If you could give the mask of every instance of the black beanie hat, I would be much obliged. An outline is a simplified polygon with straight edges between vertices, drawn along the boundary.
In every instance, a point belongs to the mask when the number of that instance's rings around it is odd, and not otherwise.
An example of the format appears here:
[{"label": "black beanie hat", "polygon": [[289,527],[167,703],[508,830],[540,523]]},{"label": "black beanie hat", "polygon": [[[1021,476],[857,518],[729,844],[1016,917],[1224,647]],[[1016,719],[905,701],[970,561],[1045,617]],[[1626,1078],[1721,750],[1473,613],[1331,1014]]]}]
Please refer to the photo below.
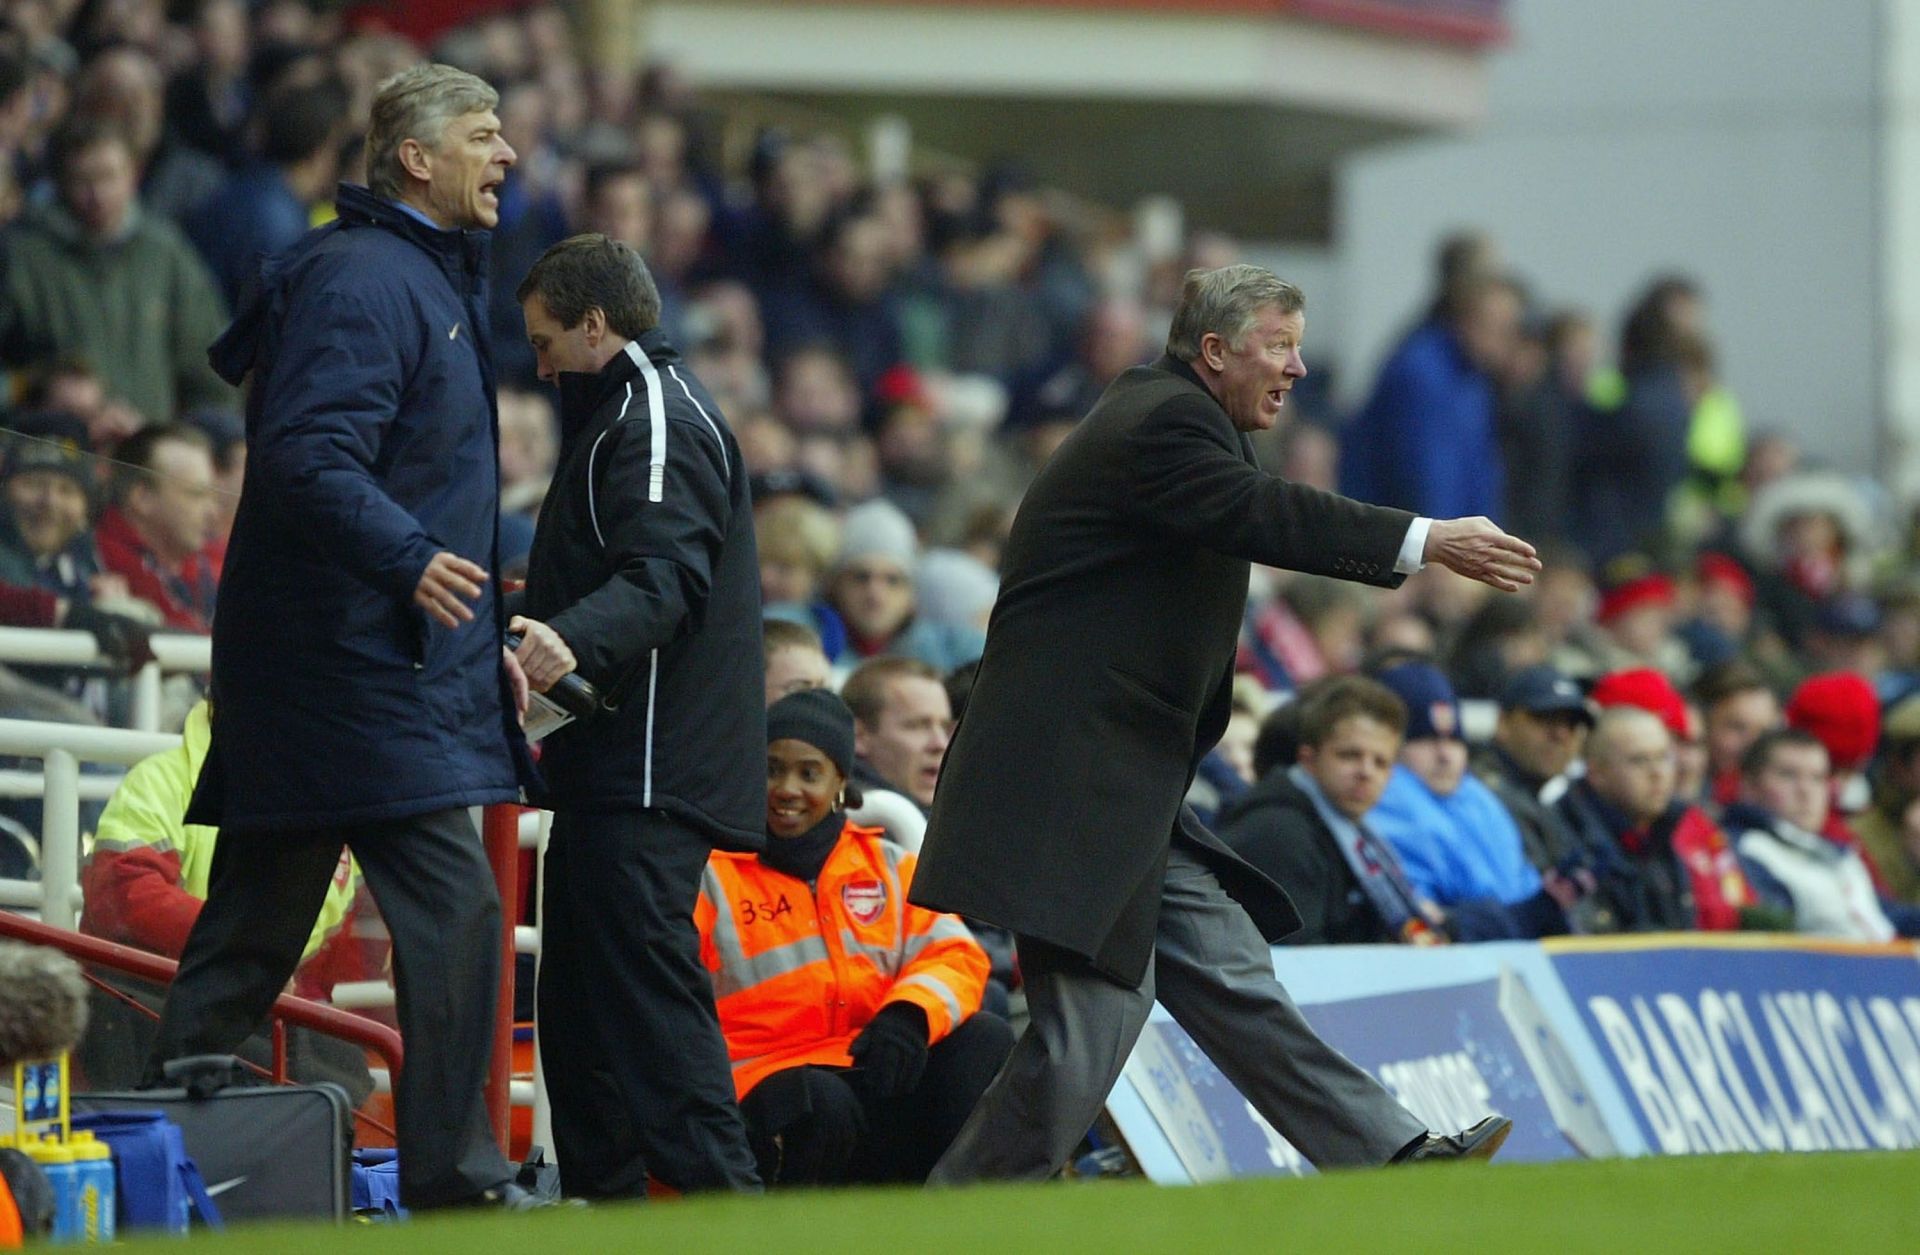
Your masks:
[{"label": "black beanie hat", "polygon": [[824,688],[803,690],[787,695],[767,709],[768,743],[783,739],[799,740],[820,750],[846,777],[851,775],[855,743],[854,717],[850,709],[838,695]]}]

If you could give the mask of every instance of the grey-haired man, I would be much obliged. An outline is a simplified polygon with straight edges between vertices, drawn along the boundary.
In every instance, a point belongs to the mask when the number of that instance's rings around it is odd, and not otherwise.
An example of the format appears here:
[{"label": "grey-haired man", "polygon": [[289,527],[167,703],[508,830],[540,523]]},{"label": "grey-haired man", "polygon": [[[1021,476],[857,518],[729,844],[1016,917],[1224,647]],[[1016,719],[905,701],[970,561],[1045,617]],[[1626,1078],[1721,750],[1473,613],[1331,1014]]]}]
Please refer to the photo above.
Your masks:
[{"label": "grey-haired man", "polygon": [[1046,1177],[1059,1168],[1095,1118],[1157,996],[1249,1100],[1317,1166],[1366,1166],[1413,1158],[1492,1153],[1509,1124],[1490,1120],[1458,1137],[1432,1135],[1379,1085],[1315,1036],[1274,977],[1266,942],[1294,931],[1300,920],[1282,888],[1234,854],[1181,803],[1197,766],[1228,724],[1236,647],[1252,561],[1391,587],[1429,561],[1509,591],[1533,579],[1534,550],[1485,519],[1427,520],[1272,478],[1258,470],[1247,433],[1274,427],[1303,366],[1304,295],[1257,266],[1190,272],[1163,358],[1121,374],[1028,490],[1004,554],[1001,586],[975,686],[944,763],[912,900],[1011,929],[1018,937],[1032,1025],[932,1176],[937,1182]]},{"label": "grey-haired man", "polygon": [[233,383],[251,373],[247,420],[249,456],[214,625],[212,741],[187,820],[222,828],[207,900],[188,940],[148,1067],[154,1082],[169,1058],[230,1051],[256,1029],[296,966],[345,844],[357,857],[391,934],[406,1065],[396,1085],[402,1200],[409,1208],[523,1201],[489,1126],[482,1098],[498,978],[500,906],[468,807],[515,800],[530,773],[515,711],[525,703],[525,677],[500,645],[505,626],[495,588],[499,487],[491,358],[486,341],[486,232],[498,223],[497,189],[515,155],[500,133],[493,88],[450,66],[416,66],[380,86],[367,138],[369,187],[341,186],[338,220],[263,265],[256,297],[212,349],[213,364]]}]

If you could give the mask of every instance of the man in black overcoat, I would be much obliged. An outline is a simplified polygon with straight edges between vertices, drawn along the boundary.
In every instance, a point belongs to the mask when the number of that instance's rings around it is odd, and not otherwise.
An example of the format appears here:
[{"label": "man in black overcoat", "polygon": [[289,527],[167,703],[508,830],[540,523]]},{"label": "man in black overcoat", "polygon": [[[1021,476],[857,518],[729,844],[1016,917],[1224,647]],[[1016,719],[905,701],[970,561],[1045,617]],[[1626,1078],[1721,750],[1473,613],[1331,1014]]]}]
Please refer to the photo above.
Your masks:
[{"label": "man in black overcoat", "polygon": [[1495,1118],[1457,1136],[1434,1136],[1370,1077],[1316,1037],[1273,975],[1268,946],[1300,924],[1283,889],[1232,853],[1182,803],[1197,766],[1227,726],[1237,641],[1253,562],[1392,587],[1429,561],[1511,592],[1540,568],[1532,548],[1485,519],[1430,520],[1272,478],[1257,468],[1248,433],[1273,427],[1303,367],[1304,295],[1257,266],[1190,272],[1163,358],[1122,374],[1034,481],[1013,525],[977,683],[946,758],[911,899],[1002,926],[1017,934],[1032,1024],[931,1179],[950,1184],[985,1178],[1044,1178],[1059,1169],[1098,1113],[1157,997],[1264,1117],[1320,1168],[1493,1152],[1510,1125]]}]

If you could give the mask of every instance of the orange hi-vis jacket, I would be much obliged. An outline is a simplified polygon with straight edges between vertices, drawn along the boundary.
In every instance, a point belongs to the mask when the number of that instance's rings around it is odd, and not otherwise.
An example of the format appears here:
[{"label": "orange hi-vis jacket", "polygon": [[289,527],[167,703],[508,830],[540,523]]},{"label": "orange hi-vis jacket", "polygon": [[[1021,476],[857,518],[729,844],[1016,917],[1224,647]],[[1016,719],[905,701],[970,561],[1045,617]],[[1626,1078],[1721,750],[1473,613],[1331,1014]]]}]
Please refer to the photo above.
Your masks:
[{"label": "orange hi-vis jacket", "polygon": [[705,871],[695,915],[704,963],[712,974],[719,1017],[733,1066],[737,1096],[743,1097],[771,1073],[804,1065],[853,1066],[846,1048],[883,1006],[908,1001],[925,1012],[934,1044],[980,1009],[990,961],[958,917],[927,910],[906,902],[916,858],[885,839],[882,830],[847,824],[812,887],[745,854],[715,851]]}]

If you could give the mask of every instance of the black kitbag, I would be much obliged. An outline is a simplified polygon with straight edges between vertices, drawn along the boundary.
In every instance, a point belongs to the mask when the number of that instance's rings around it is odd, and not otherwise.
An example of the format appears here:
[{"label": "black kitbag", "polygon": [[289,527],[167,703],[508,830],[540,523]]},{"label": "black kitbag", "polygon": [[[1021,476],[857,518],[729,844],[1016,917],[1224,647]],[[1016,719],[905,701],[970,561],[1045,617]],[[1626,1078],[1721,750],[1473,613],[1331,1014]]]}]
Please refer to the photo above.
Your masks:
[{"label": "black kitbag", "polygon": [[199,1166],[208,1191],[227,1222],[294,1217],[346,1220],[350,1213],[352,1114],[345,1090],[332,1082],[288,1087],[258,1083],[233,1056],[197,1056],[168,1062],[165,1073],[173,1088],[73,1094],[70,1105],[74,1114],[113,1111],[160,1111],[181,1127],[188,1154]]}]

